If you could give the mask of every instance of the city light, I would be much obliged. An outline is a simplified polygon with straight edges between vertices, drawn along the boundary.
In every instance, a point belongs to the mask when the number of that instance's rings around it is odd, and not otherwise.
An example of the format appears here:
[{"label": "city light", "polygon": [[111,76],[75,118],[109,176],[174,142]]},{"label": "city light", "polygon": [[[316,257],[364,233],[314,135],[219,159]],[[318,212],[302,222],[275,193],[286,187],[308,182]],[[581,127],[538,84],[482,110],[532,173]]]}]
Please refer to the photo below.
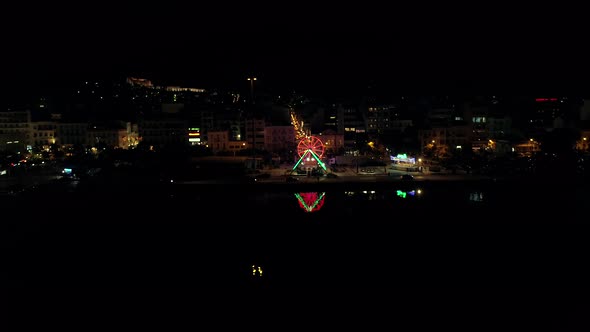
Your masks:
[{"label": "city light", "polygon": [[398,162],[403,163],[415,164],[415,158],[408,157],[407,154],[399,154],[396,156],[390,156],[390,160]]},{"label": "city light", "polygon": [[309,192],[307,193],[295,193],[295,197],[297,198],[301,208],[302,208],[307,212],[314,212],[320,210],[324,203],[325,192],[320,193],[314,192]]},{"label": "city light", "polygon": [[259,277],[262,277],[263,271],[261,266],[252,265],[252,275],[255,276],[258,274]]}]

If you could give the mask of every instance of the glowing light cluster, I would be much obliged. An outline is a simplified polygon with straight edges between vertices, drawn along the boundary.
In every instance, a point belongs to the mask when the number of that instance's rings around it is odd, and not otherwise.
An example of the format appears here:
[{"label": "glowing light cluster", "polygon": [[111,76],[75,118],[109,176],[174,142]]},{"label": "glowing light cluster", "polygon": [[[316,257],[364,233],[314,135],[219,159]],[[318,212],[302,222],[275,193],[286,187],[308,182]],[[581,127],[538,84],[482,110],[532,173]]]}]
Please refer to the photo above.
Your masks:
[{"label": "glowing light cluster", "polygon": [[408,192],[400,190],[397,190],[396,193],[397,196],[402,198],[406,198],[407,196],[408,195],[413,196],[420,195],[422,192],[421,188],[416,190],[412,190]]},{"label": "glowing light cluster", "polygon": [[[396,156],[390,156],[391,161],[399,162],[402,163],[406,163],[415,164],[416,162],[415,158],[408,157],[407,154],[399,154]],[[433,142],[434,144],[434,141]]]},{"label": "glowing light cluster", "polygon": [[252,274],[253,276],[257,276],[262,277],[263,273],[262,267],[260,266],[252,265]]},{"label": "glowing light cluster", "polygon": [[314,212],[320,210],[324,203],[325,192],[320,193],[316,192],[309,192],[305,193],[295,193],[295,196],[298,200],[300,207],[307,212]]},{"label": "glowing light cluster", "polygon": [[319,158],[323,157],[324,151],[325,153],[325,148],[323,143],[318,137],[314,136],[306,136],[300,140],[297,147],[298,153],[300,157],[308,150],[313,151]]},{"label": "glowing light cluster", "polygon": [[298,154],[300,158],[293,168],[293,170],[297,169],[300,163],[306,159],[307,157],[307,161],[312,161],[311,157],[313,157],[324,171],[328,170],[324,162],[321,161],[321,157],[322,157],[325,151],[324,145],[322,141],[318,138],[314,136],[304,136],[300,141],[297,148]]},{"label": "glowing light cluster", "polygon": [[318,165],[320,165],[325,172],[327,169],[327,167],[325,165],[315,153],[311,150],[307,150],[301,157],[298,162],[297,162],[293,168],[293,170],[297,169],[297,168],[302,161],[303,161],[305,157],[311,154],[315,159],[317,161]]},{"label": "glowing light cluster", "polygon": [[304,122],[299,120],[293,108],[291,108],[290,111],[291,122],[293,126],[294,126],[296,139],[300,139],[306,137],[306,135],[305,131],[303,127]]}]

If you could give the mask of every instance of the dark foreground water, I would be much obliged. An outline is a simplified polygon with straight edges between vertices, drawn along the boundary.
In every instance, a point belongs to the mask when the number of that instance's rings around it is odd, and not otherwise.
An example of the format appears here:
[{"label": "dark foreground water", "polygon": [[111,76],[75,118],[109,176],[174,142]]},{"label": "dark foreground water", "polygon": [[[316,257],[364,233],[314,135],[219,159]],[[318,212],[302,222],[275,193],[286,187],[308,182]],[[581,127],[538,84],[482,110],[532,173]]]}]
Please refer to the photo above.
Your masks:
[{"label": "dark foreground water", "polygon": [[68,184],[47,186],[19,197],[2,197],[3,284],[7,286],[124,287],[313,287],[397,289],[458,288],[571,289],[584,293],[590,276],[588,268],[590,252],[588,206],[589,191],[584,183],[525,181],[487,182],[460,182],[314,185],[285,184],[219,185],[141,185],[114,183],[82,185],[75,189]]}]

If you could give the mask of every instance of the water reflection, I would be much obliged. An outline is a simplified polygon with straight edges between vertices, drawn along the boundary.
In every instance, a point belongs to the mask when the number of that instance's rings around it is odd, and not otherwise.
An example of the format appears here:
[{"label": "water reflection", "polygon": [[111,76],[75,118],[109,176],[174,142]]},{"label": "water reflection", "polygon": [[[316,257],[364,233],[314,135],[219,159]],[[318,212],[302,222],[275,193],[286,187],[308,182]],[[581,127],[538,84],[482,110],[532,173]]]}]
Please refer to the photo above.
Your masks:
[{"label": "water reflection", "polygon": [[471,192],[469,196],[469,200],[475,202],[482,202],[484,198],[483,193],[481,192]]},{"label": "water reflection", "polygon": [[397,190],[396,193],[397,197],[405,198],[409,196],[413,197],[422,194],[422,190],[420,189],[416,189],[414,190],[409,191]]},{"label": "water reflection", "polygon": [[298,200],[300,207],[307,212],[314,212],[320,210],[324,203],[325,192],[305,192],[301,193],[295,193],[295,196]]},{"label": "water reflection", "polygon": [[[362,190],[358,191],[345,191],[344,195],[351,198],[362,200],[388,200],[391,198],[392,190],[378,192],[374,190]],[[417,188],[410,190],[393,190],[394,197],[398,197],[404,199],[408,197],[418,197],[423,194],[423,190]]]}]

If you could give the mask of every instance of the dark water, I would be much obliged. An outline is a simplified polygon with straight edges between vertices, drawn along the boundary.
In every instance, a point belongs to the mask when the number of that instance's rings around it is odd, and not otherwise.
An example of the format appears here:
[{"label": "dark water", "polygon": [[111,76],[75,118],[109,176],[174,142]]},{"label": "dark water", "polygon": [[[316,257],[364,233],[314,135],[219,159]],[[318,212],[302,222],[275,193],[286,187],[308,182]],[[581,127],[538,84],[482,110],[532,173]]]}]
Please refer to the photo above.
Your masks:
[{"label": "dark water", "polygon": [[120,287],[289,287],[405,289],[446,288],[585,289],[590,276],[587,270],[590,248],[587,206],[589,193],[585,184],[534,181],[490,182],[460,182],[315,185],[208,185],[178,186],[109,184],[88,186],[49,186],[21,196],[3,198],[2,239],[5,256],[3,283],[10,286]]}]

